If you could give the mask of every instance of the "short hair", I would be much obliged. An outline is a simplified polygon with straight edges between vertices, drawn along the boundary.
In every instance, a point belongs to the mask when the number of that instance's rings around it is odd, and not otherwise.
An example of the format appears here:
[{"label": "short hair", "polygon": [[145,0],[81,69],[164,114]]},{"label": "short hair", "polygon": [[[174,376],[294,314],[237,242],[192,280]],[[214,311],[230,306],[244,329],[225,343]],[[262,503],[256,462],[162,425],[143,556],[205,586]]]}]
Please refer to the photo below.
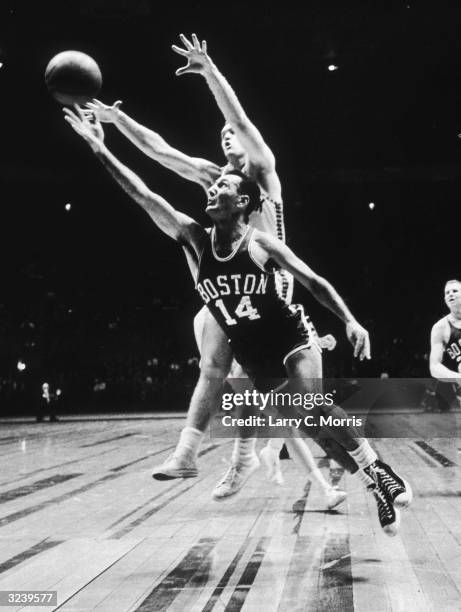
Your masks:
[{"label": "short hair", "polygon": [[223,136],[225,132],[230,131],[234,132],[234,129],[230,123],[226,122],[223,126],[221,130],[221,137]]},{"label": "short hair", "polygon": [[231,175],[238,176],[241,180],[238,189],[239,194],[248,196],[249,202],[245,210],[245,221],[247,222],[251,213],[255,211],[260,211],[262,207],[262,202],[261,193],[257,183],[242,172],[238,170],[230,170],[225,172],[226,175]]}]

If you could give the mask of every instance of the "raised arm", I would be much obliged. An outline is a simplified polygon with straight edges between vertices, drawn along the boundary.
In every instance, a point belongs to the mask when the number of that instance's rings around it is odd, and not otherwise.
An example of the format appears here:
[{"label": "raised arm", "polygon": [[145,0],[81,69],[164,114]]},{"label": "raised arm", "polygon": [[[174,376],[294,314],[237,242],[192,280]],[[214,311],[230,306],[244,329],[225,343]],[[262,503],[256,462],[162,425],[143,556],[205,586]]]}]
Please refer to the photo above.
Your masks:
[{"label": "raised arm", "polygon": [[[175,74],[198,73],[204,77],[217,102],[218,106],[227,122],[231,125],[248,156],[250,164],[261,176],[261,180],[271,183],[277,181],[280,190],[280,184],[275,169],[275,157],[258,130],[248,117],[229,83],[221,73],[208,55],[206,41],[200,43],[196,35],[192,34],[192,43],[182,33],[180,37],[185,48],[172,45],[173,50],[187,59],[187,65],[177,70]],[[269,183],[272,193],[275,186]],[[262,188],[267,188],[263,183]]]},{"label": "raised arm", "polygon": [[442,364],[446,343],[446,322],[444,318],[434,325],[431,331],[431,347],[429,363],[430,365],[430,372],[433,377],[442,380],[449,380],[461,384],[461,373],[451,370]]},{"label": "raised arm", "polygon": [[103,123],[113,123],[123,135],[127,137],[131,142],[147,155],[165,167],[175,172],[184,178],[199,184],[206,190],[214,183],[221,173],[219,166],[205,159],[189,156],[171,146],[156,132],[140,124],[120,109],[121,101],[117,101],[111,107],[96,99],[86,105],[89,110]]},{"label": "raised arm", "polygon": [[268,258],[274,260],[279,266],[292,274],[301,283],[305,286],[318,301],[332,312],[345,323],[347,336],[354,348],[354,357],[370,359],[370,342],[368,333],[357,321],[343,300],[333,286],[324,278],[315,273],[309,266],[293,253],[291,249],[278,239],[266,233],[258,232],[256,236],[256,242]]},{"label": "raised arm", "polygon": [[74,112],[68,109],[64,109],[65,119],[78,134],[87,142],[94,153],[104,166],[126,193],[142,207],[161,230],[170,237],[184,244],[192,245],[197,253],[205,233],[202,227],[191,218],[172,207],[165,199],[151,191],[137,175],[119,161],[107,148],[104,143],[104,133],[101,125],[95,118],[92,122],[89,117],[84,115],[81,109],[76,106]]}]

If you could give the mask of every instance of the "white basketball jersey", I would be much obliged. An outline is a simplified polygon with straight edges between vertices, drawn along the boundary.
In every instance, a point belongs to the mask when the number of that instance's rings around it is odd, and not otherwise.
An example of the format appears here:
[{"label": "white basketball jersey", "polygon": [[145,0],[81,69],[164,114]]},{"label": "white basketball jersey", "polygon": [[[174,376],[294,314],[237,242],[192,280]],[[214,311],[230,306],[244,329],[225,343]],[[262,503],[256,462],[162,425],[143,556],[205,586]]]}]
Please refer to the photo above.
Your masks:
[{"label": "white basketball jersey", "polygon": [[[252,212],[249,218],[249,224],[253,227],[259,230],[270,234],[285,242],[285,230],[283,208],[283,203],[275,201],[262,191],[262,205],[261,210]],[[294,280],[292,275],[285,270],[281,270],[276,273],[276,283],[278,293],[287,304],[291,304],[292,300]]]}]

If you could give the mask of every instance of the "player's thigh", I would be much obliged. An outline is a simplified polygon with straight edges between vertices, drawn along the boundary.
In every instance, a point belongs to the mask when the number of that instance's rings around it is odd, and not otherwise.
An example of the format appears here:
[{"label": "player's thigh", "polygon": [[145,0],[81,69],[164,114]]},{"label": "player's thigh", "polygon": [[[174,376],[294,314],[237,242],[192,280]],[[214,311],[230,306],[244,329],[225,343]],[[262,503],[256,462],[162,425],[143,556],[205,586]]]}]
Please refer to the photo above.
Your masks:
[{"label": "player's thigh", "polygon": [[322,375],[322,358],[320,350],[314,345],[309,348],[302,349],[289,356],[285,363],[287,374],[294,384],[300,391],[311,392],[321,391],[322,387],[321,381]]},{"label": "player's thigh", "polygon": [[213,375],[227,376],[232,362],[232,351],[227,336],[211,314],[206,307],[203,316],[201,310],[199,314],[204,319],[198,323],[201,325],[201,334],[198,336],[200,340],[199,348],[201,356],[200,367],[202,372],[206,371]]},{"label": "player's thigh", "polygon": [[[293,405],[291,409],[297,416],[301,416],[308,411],[316,422],[322,412],[322,408],[313,402],[313,396],[318,393],[322,393],[322,358],[320,350],[313,344],[311,347],[300,350],[291,355],[285,362],[285,366],[289,380],[289,389],[292,395],[293,400]],[[301,409],[294,400],[298,395],[303,396],[305,400]],[[310,427],[306,433],[312,437],[317,434],[317,428]]]},{"label": "player's thigh", "polygon": [[202,351],[201,349],[203,340],[203,335],[205,324],[206,314],[208,310],[206,306],[203,306],[194,318],[193,325],[195,339],[200,355]]}]

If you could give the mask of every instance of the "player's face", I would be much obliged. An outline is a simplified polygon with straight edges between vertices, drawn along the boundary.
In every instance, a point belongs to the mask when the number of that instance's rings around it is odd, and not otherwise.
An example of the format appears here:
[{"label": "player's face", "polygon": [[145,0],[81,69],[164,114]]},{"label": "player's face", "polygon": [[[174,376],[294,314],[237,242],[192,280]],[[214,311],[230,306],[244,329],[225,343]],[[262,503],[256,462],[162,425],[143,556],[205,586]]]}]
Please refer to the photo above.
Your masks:
[{"label": "player's face", "polygon": [[208,191],[208,195],[206,213],[214,220],[223,220],[229,218],[242,211],[240,203],[239,185],[241,180],[238,176],[232,175],[223,175],[212,185]]},{"label": "player's face", "polygon": [[245,151],[242,146],[238,138],[233,131],[232,127],[226,124],[223,129],[221,133],[221,144],[225,155],[228,160],[231,158],[239,158],[245,156]]},{"label": "player's face", "polygon": [[445,302],[450,310],[455,307],[461,306],[461,284],[457,282],[450,282],[445,287]]}]

